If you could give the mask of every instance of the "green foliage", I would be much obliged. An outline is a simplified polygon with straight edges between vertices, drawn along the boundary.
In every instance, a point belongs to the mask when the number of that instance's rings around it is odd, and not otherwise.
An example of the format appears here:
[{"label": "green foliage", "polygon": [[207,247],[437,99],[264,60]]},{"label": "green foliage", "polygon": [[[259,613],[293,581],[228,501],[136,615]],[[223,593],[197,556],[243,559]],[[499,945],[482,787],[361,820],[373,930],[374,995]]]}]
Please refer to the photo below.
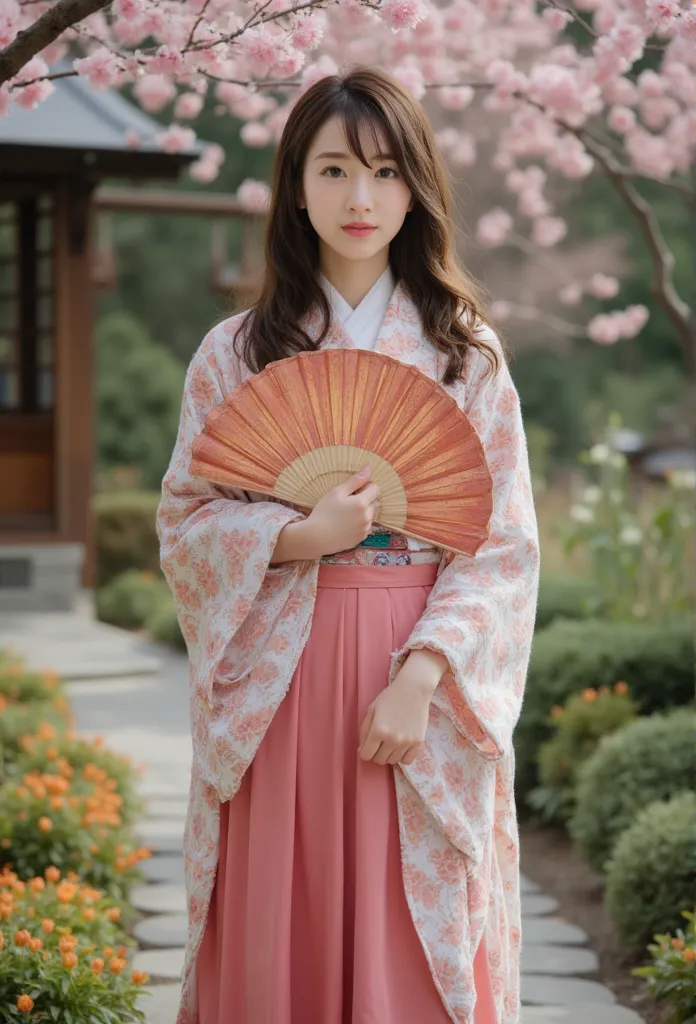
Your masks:
[{"label": "green foliage", "polygon": [[31,737],[35,736],[43,729],[52,739],[56,736],[64,736],[68,728],[68,722],[64,711],[51,702],[37,701],[36,702],[11,704],[6,707],[0,715],[0,746],[5,766],[10,765],[16,762],[22,750],[26,749]]},{"label": "green foliage", "polygon": [[17,702],[52,701],[60,690],[58,677],[53,673],[28,671],[19,660],[11,660],[7,657],[4,661],[0,661],[0,697],[11,703]]},{"label": "green foliage", "polygon": [[167,591],[165,582],[153,573],[130,569],[120,574],[99,590],[96,595],[96,606],[97,616],[100,620],[125,629],[135,629],[142,628],[166,595]]},{"label": "green foliage", "polygon": [[160,498],[160,492],[130,491],[98,494],[94,497],[93,508],[95,528],[96,568],[96,584],[98,589],[129,568],[159,573],[159,543],[156,531],[156,513]]},{"label": "green foliage", "polygon": [[585,502],[570,509],[574,527],[568,531],[566,549],[569,553],[582,546],[602,595],[602,611],[605,616],[619,620],[666,620],[689,614],[693,598],[693,587],[688,569],[693,525],[693,482],[688,474],[675,474],[659,506],[648,510],[640,508],[629,492],[626,457],[616,448],[615,440],[622,421],[616,416],[611,416],[603,441],[581,455],[581,460],[592,469],[595,483],[585,490]]},{"label": "green foliage", "polygon": [[154,640],[181,650],[186,650],[186,646],[171,596],[168,591],[156,606],[146,625]]},{"label": "green foliage", "polygon": [[634,949],[644,946],[654,934],[670,931],[678,927],[682,909],[694,900],[694,878],[696,874],[696,794],[683,790],[667,802],[655,801],[646,806],[618,839],[607,868],[606,906],[617,934],[623,943]]},{"label": "green foliage", "polygon": [[572,815],[575,805],[575,793],[578,769],[595,750],[602,737],[613,733],[636,717],[636,708],[628,693],[628,686],[621,681],[611,690],[603,686],[599,691],[588,687],[583,693],[570,696],[563,707],[557,706],[552,709],[550,720],[556,734],[539,748],[538,759],[540,784],[528,796],[528,805],[539,813],[544,822],[565,822]]},{"label": "green foliage", "polygon": [[[654,999],[667,1005],[667,1016],[665,1024],[693,1024],[696,1019],[696,912],[683,911],[681,916],[687,920],[686,928],[676,928],[676,934],[656,934],[648,949],[652,957],[652,964],[634,969],[633,974],[647,979],[648,990]],[[692,811],[692,819],[696,814],[696,806]]]},{"label": "green foliage", "polygon": [[570,576],[542,576],[540,583],[535,627],[537,631],[547,626],[557,618],[576,619],[586,618],[590,612],[590,607],[598,603],[598,589],[594,581]]},{"label": "green foliage", "polygon": [[536,758],[539,745],[551,735],[548,717],[552,706],[564,703],[569,695],[593,687],[611,686],[620,681],[627,681],[632,696],[643,714],[689,703],[693,696],[694,664],[693,632],[690,621],[661,624],[622,623],[590,619],[583,621],[558,620],[535,635],[522,711],[515,733],[516,771],[519,793],[526,794],[537,782]]},{"label": "green foliage", "polygon": [[[637,720],[602,740],[595,752],[581,767],[578,774],[576,811],[570,823],[570,832],[585,857],[597,870],[603,870],[619,835],[631,825],[639,811],[655,800],[665,800],[692,786],[696,773],[696,747],[694,740],[696,711],[684,708],[665,715],[655,715]],[[657,930],[657,924],[650,932]]]},{"label": "green foliage", "polygon": [[185,366],[164,347],[153,342],[144,327],[130,314],[122,312],[107,315],[98,322],[96,334],[97,357],[98,447],[100,468],[131,466],[139,467],[142,487],[158,487],[166,470],[177,433],[185,372]]}]

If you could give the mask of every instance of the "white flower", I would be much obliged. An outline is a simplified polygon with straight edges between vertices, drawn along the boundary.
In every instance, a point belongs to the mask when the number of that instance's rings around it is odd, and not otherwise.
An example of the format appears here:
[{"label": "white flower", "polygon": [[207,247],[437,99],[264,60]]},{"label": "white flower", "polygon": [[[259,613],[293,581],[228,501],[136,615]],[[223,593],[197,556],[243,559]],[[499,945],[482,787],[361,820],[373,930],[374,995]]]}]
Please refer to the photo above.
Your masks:
[{"label": "white flower", "polygon": [[584,489],[583,500],[589,504],[597,504],[601,499],[601,488],[596,485],[591,485]]},{"label": "white flower", "polygon": [[696,469],[681,469],[670,472],[668,478],[670,483],[675,489],[692,490],[696,489]]},{"label": "white flower", "polygon": [[570,516],[573,521],[585,523],[593,522],[595,518],[594,512],[592,509],[580,504],[576,504],[571,507]]},{"label": "white flower", "polygon": [[643,532],[638,526],[631,524],[623,528],[620,533],[620,538],[621,542],[627,545],[637,545],[643,540]]},{"label": "white flower", "polygon": [[612,504],[617,505],[621,504],[623,499],[623,495],[621,489],[614,488],[609,491],[609,499]]},{"label": "white flower", "polygon": [[595,444],[590,450],[589,454],[591,461],[597,464],[603,464],[607,462],[611,456],[611,452],[608,445],[601,443],[603,444]]},{"label": "white flower", "polygon": [[626,457],[620,452],[616,451],[612,452],[608,461],[612,467],[617,468],[623,468],[626,464]]}]

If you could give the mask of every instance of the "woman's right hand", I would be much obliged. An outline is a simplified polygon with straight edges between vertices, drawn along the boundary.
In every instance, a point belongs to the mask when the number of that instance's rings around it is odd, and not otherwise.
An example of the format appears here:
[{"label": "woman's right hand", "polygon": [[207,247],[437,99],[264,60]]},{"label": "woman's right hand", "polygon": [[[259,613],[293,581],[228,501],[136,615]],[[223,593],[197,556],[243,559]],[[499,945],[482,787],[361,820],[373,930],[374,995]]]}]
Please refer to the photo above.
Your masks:
[{"label": "woman's right hand", "polygon": [[307,528],[311,530],[322,556],[352,549],[366,538],[379,511],[379,485],[370,482],[371,470],[368,465],[344,482],[329,490],[317,503],[307,519]]}]

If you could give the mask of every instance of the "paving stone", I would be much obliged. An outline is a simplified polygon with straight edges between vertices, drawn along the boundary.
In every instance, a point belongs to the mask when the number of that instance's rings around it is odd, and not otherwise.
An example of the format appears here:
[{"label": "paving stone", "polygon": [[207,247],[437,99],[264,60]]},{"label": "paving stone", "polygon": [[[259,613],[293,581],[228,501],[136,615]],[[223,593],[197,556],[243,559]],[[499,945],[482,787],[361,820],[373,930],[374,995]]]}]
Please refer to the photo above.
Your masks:
[{"label": "paving stone", "polygon": [[156,884],[133,887],[129,898],[132,905],[141,912],[153,914],[166,913],[186,913],[187,907],[185,889],[183,885],[171,884]]},{"label": "paving stone", "polygon": [[151,819],[168,818],[170,819],[179,818],[184,822],[187,812],[187,800],[173,796],[170,798],[146,799],[146,816]]},{"label": "paving stone", "polygon": [[534,882],[521,873],[520,875],[520,892],[524,895],[538,893],[541,891],[537,883]]},{"label": "paving stone", "polygon": [[[175,1021],[179,1006],[181,986],[177,984],[165,984],[161,985],[154,985],[143,990],[143,998],[138,1003],[138,1008],[144,1011],[146,1018],[147,1024],[171,1024]],[[145,995],[146,991],[152,995]]]},{"label": "paving stone", "polygon": [[185,958],[185,948],[158,949],[141,951],[136,954],[133,961],[133,969],[146,971],[151,979],[162,979],[167,981],[180,980],[182,975]]},{"label": "paving stone", "polygon": [[541,945],[585,945],[587,941],[587,935],[582,929],[559,918],[551,917],[535,917],[522,919],[522,944]]},{"label": "paving stone", "polygon": [[148,882],[166,882],[184,885],[184,862],[182,856],[170,855],[156,855],[147,860],[140,863],[140,870]]},{"label": "paving stone", "polygon": [[184,824],[182,820],[177,818],[164,818],[160,819],[145,819],[138,824],[135,830],[139,840],[142,844],[153,848],[159,852],[181,853],[183,848],[183,840]]},{"label": "paving stone", "polygon": [[[529,974],[522,976],[521,987],[522,1003],[529,1005],[573,1006],[579,1003],[590,1004],[612,1004],[616,1001],[613,993],[606,987],[597,982],[583,979],[563,978]],[[591,1019],[593,1024],[598,1024],[593,1012],[587,1019]]]},{"label": "paving stone", "polygon": [[147,918],[136,925],[133,930],[134,936],[141,945],[146,948],[168,948],[185,946],[187,937],[187,914],[163,914]]},{"label": "paving stone", "polygon": [[625,1007],[617,1005],[595,1004],[578,1004],[572,1007],[566,1006],[523,1007],[520,1019],[520,1024],[590,1024],[643,1024],[643,1019],[635,1012]]},{"label": "paving stone", "polygon": [[533,945],[525,943],[522,948],[521,965],[523,973],[530,974],[570,976],[595,973],[598,969],[598,960],[596,955],[592,950],[570,946]]},{"label": "paving stone", "polygon": [[542,893],[536,894],[523,894],[521,900],[522,915],[525,917],[538,917],[554,913],[558,908],[558,901],[552,897]]}]

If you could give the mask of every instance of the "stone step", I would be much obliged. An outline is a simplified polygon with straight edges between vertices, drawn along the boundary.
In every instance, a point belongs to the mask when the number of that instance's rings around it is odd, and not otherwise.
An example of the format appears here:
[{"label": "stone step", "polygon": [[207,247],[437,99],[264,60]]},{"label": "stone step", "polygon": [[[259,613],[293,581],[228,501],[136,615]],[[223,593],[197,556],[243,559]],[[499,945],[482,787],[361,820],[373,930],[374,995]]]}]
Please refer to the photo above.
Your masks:
[{"label": "stone step", "polygon": [[140,945],[148,949],[176,948],[186,945],[187,937],[187,914],[163,914],[146,918],[135,925],[133,932],[134,936]]},{"label": "stone step", "polygon": [[156,981],[179,981],[182,975],[185,958],[185,947],[175,947],[166,949],[155,949],[137,952],[133,961],[133,969],[146,971],[150,978]]},{"label": "stone step", "polygon": [[135,830],[138,839],[143,845],[151,847],[157,852],[164,853],[174,853],[181,854],[183,849],[184,822],[179,818],[155,818],[151,819],[145,819],[138,823]]},{"label": "stone step", "polygon": [[522,917],[522,944],[541,945],[577,945],[581,946],[587,944],[587,935],[582,929],[559,918],[551,917],[532,917],[528,918]]},{"label": "stone step", "polygon": [[186,913],[187,906],[185,889],[183,885],[161,883],[134,887],[131,891],[129,899],[131,904],[138,910],[145,914],[176,913]]},{"label": "stone step", "polygon": [[522,894],[521,899],[521,909],[523,917],[539,917],[552,914],[558,909],[558,902],[554,897],[541,893],[536,894]]},{"label": "stone step", "polygon": [[563,1006],[523,1007],[520,1019],[520,1024],[643,1024],[643,1019],[635,1012],[618,1004],[610,1005],[595,1004],[578,1004],[574,1006]]},{"label": "stone step", "polygon": [[152,985],[143,990],[143,997],[138,1003],[138,1008],[144,1011],[147,1024],[173,1024],[176,1019],[179,1007],[181,987],[179,984]]},{"label": "stone step", "polygon": [[581,947],[569,946],[536,945],[523,943],[521,955],[521,969],[524,974],[568,976],[597,973],[599,965],[597,955],[592,951]]},{"label": "stone step", "polygon": [[[616,1002],[613,993],[599,982],[575,978],[559,978],[545,975],[523,974],[521,981],[522,1004],[540,1006],[573,1006],[580,1003],[587,1004],[612,1004]],[[598,1024],[594,1014],[586,1019]]]},{"label": "stone step", "polygon": [[184,862],[181,855],[156,855],[141,863],[140,869],[147,882],[165,882],[184,885]]},{"label": "stone step", "polygon": [[183,823],[186,817],[188,804],[187,799],[175,796],[169,797],[162,797],[151,799],[146,798],[146,814],[148,818],[153,819],[165,818],[172,819],[180,818]]}]

